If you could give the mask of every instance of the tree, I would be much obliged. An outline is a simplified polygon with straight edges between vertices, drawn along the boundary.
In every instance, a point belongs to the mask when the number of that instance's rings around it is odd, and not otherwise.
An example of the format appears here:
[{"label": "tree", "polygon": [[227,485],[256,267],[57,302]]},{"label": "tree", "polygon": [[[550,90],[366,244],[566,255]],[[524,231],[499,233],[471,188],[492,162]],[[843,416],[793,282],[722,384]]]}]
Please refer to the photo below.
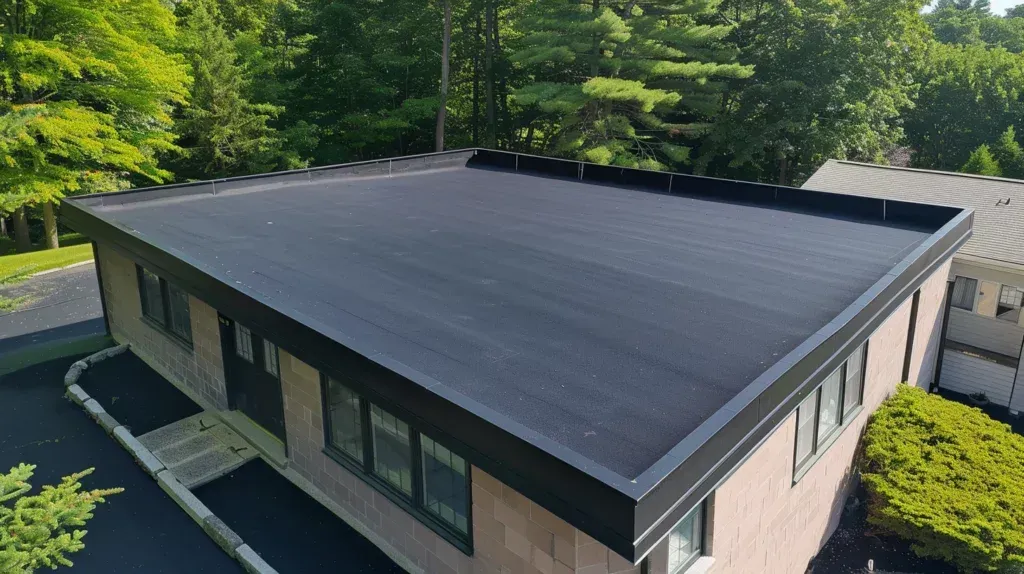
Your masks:
[{"label": "tree", "polygon": [[512,59],[532,72],[532,82],[512,93],[516,104],[538,112],[536,121],[548,135],[538,151],[597,163],[658,169],[687,162],[690,149],[682,142],[706,128],[705,119],[721,96],[716,79],[750,77],[753,68],[735,63],[736,51],[722,41],[732,28],[710,23],[715,3],[695,0],[600,1],[537,0],[527,22],[531,30]]},{"label": "tree", "polygon": [[[174,150],[169,105],[183,102],[187,93],[185,69],[166,49],[174,37],[174,17],[159,0],[139,0],[131,2],[97,2],[93,0],[0,0],[0,115],[0,185],[1,203],[14,206],[16,234],[26,238],[24,206],[55,201],[69,194],[111,190],[128,186],[134,177],[162,183],[171,176],[157,165],[158,154]],[[53,217],[46,217],[48,246],[56,247],[56,232]],[[19,240],[19,250],[27,247]]]},{"label": "tree", "polygon": [[904,114],[907,141],[914,150],[913,166],[952,171],[960,168],[980,145],[994,142],[1011,125],[1015,123],[1021,112],[1020,98],[1024,84],[1024,59],[1001,48],[991,49],[981,45],[956,46],[936,43],[929,47],[925,63],[918,75],[921,85],[915,107]]},{"label": "tree", "polygon": [[183,110],[176,129],[186,153],[172,165],[179,178],[205,179],[265,172],[280,168],[298,167],[302,164],[299,158],[284,151],[278,133],[267,123],[279,113],[279,108],[265,104],[253,104],[243,97],[246,82],[237,66],[235,49],[219,21],[220,16],[215,0],[190,0],[181,6],[187,9],[181,33],[182,51],[191,67],[193,79],[190,105]]},{"label": "tree", "polygon": [[28,483],[34,472],[36,465],[19,464],[6,474],[0,474],[0,572],[7,574],[30,574],[38,569],[74,565],[66,556],[84,549],[83,539],[87,532],[81,529],[93,515],[96,505],[105,502],[106,497],[122,492],[122,488],[82,491],[80,480],[94,471],[89,469],[63,478],[58,486],[44,486],[40,494],[28,495],[32,486]]},{"label": "tree", "polygon": [[997,141],[990,146],[991,150],[991,155],[998,165],[1002,176],[1011,178],[1024,179],[1024,150],[1016,139],[1015,128],[1011,125],[1000,137]]},{"label": "tree", "polygon": [[918,13],[923,3],[918,0],[812,0],[798,3],[751,0],[728,0],[720,6],[720,18],[737,25],[730,38],[742,48],[741,60],[754,66],[756,73],[750,79],[731,81],[723,105],[702,145],[697,171],[713,175],[783,183],[800,182],[830,158],[883,162],[885,154],[901,139],[901,114],[912,105],[915,83],[912,75],[926,46],[927,30]]},{"label": "tree", "polygon": [[968,160],[960,169],[961,172],[987,176],[1000,177],[1002,173],[999,163],[994,159],[988,145],[982,144],[973,152]]},{"label": "tree", "polygon": [[435,141],[435,151],[439,152],[444,151],[445,124],[446,108],[448,102],[451,38],[451,0],[443,0],[443,16],[444,20],[443,29],[441,65],[441,84],[436,126]]}]

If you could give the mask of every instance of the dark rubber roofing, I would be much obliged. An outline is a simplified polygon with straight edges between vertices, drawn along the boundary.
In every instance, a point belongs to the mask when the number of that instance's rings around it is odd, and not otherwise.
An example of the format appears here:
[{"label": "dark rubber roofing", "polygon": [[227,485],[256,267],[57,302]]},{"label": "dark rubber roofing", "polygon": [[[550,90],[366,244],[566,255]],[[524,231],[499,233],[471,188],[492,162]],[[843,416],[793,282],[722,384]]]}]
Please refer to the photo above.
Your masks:
[{"label": "dark rubber roofing", "polygon": [[490,169],[459,167],[388,177],[342,178],[222,193],[157,199],[98,209],[159,246],[184,253],[221,279],[270,299],[275,306],[311,316],[626,477],[636,477],[774,363],[838,315],[929,236],[930,232],[823,215],[653,193]]}]

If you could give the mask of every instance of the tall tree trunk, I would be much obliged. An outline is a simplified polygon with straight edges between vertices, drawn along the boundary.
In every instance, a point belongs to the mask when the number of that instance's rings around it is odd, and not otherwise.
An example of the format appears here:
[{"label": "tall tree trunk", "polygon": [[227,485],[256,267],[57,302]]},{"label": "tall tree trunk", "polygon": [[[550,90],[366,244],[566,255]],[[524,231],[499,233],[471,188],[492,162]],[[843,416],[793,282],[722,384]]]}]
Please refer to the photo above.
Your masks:
[{"label": "tall tree trunk", "polygon": [[787,185],[787,178],[788,158],[784,157],[780,161],[779,181],[778,182],[779,185]]},{"label": "tall tree trunk", "polygon": [[[508,105],[507,74],[503,60],[499,60],[503,63],[500,66],[495,64],[495,72],[497,87],[497,102],[495,132],[499,124],[504,125],[509,132],[504,135],[509,136],[511,128],[510,115],[508,111]],[[495,0],[495,13],[493,33],[493,53],[500,58],[501,51],[499,18],[500,0]],[[507,137],[506,142],[510,141],[512,137]],[[496,145],[498,145],[497,136],[496,138]]]},{"label": "tall tree trunk", "polygon": [[52,201],[48,201],[43,204],[44,237],[46,249],[59,249],[58,232],[54,209],[54,205]]},{"label": "tall tree trunk", "polygon": [[5,215],[0,215],[0,237],[6,238],[8,234],[7,230],[6,217]]},{"label": "tall tree trunk", "polygon": [[444,151],[444,144],[446,111],[449,83],[449,62],[451,31],[451,11],[450,0],[444,0],[444,29],[443,33],[441,83],[439,108],[437,114],[437,119],[435,133],[435,151],[440,152]]},{"label": "tall tree trunk", "polygon": [[479,146],[479,113],[480,107],[479,103],[480,63],[479,45],[480,41],[482,25],[481,17],[478,12],[476,19],[476,24],[473,48],[473,74],[472,97],[472,139],[474,148]]},{"label": "tall tree trunk", "polygon": [[487,124],[486,129],[486,147],[491,148],[495,147],[496,124],[495,117],[494,54],[494,48],[492,42],[495,18],[493,0],[485,0],[486,4],[485,15],[486,22],[485,29],[485,88]]},{"label": "tall tree trunk", "polygon": [[24,206],[15,209],[13,220],[16,250],[20,253],[28,252],[31,248],[31,244],[29,234],[28,224]]},{"label": "tall tree trunk", "polygon": [[[597,77],[599,73],[600,38],[599,34],[594,33],[592,40],[592,57],[593,59],[591,63],[591,77]],[[592,13],[595,19],[597,18],[600,11],[600,0],[592,0]]]}]

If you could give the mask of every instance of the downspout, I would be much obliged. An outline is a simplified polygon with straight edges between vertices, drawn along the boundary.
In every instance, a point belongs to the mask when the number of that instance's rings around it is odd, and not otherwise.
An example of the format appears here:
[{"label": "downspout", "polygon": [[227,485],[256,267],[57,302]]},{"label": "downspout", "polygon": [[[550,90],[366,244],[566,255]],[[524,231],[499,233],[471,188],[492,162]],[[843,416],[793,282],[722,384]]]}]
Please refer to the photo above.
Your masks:
[{"label": "downspout", "polygon": [[946,291],[939,347],[936,359],[937,363],[934,370],[935,376],[929,392],[938,392],[940,384],[945,349],[946,345],[952,296],[955,284],[955,281],[947,281],[947,287]]},{"label": "downspout", "polygon": [[105,290],[101,265],[98,245],[96,241],[92,241],[92,248],[94,259],[94,263],[99,289],[100,300],[103,313],[104,331],[107,336],[111,336],[111,332],[109,320],[108,309],[105,296]]}]

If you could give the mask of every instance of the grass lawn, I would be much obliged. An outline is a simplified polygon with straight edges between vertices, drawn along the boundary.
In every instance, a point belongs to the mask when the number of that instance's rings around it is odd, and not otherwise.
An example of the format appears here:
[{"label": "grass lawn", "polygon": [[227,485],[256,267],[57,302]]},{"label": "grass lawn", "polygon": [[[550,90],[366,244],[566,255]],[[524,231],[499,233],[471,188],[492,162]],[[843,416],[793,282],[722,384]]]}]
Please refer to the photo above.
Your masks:
[{"label": "grass lawn", "polygon": [[55,250],[40,250],[23,253],[14,253],[13,242],[5,238],[0,238],[0,285],[12,283],[22,280],[35,273],[57,268],[92,259],[93,255],[91,243],[79,234],[68,234],[60,237],[62,247]]}]

